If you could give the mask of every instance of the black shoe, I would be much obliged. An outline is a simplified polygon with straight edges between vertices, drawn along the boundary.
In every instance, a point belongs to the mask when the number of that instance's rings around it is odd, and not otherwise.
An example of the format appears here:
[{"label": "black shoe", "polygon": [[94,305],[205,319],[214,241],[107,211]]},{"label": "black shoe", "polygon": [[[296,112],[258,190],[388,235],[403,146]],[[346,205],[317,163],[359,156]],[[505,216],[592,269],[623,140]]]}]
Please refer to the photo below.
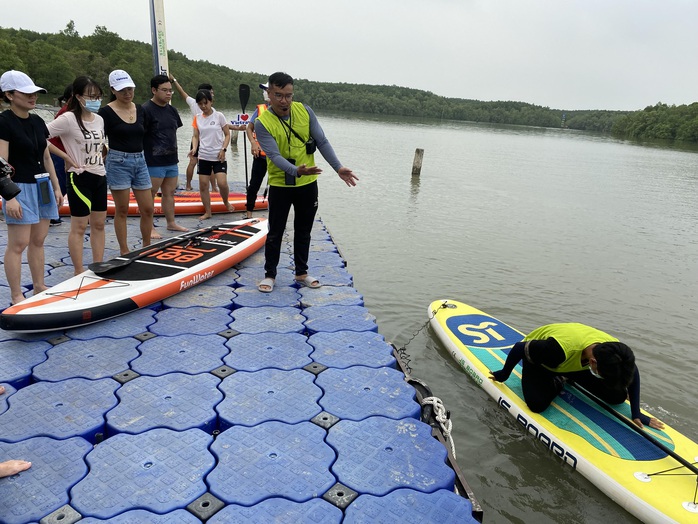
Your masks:
[{"label": "black shoe", "polygon": [[63,223],[62,219],[58,218],[60,219],[50,219],[50,226],[57,226],[62,224]]}]

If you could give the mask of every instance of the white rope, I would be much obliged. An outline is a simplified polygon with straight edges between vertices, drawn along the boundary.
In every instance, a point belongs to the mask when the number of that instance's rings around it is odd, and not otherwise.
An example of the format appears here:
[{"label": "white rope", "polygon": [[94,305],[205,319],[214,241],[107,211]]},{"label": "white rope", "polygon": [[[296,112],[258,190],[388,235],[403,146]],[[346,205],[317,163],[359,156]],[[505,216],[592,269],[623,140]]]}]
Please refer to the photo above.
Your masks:
[{"label": "white rope", "polygon": [[430,397],[423,398],[422,402],[422,406],[429,404],[431,404],[434,411],[435,419],[439,424],[443,435],[449,446],[453,458],[456,459],[456,452],[454,443],[451,436],[452,426],[452,421],[447,416],[447,412],[443,403],[440,398],[432,396]]}]

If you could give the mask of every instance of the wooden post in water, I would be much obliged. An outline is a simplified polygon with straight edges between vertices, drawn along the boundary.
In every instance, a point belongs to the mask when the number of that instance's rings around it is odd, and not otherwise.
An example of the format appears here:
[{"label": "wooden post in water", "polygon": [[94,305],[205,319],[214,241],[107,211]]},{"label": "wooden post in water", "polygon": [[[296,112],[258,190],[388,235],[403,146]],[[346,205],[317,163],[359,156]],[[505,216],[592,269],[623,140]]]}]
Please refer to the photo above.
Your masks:
[{"label": "wooden post in water", "polygon": [[412,177],[419,177],[421,172],[423,156],[424,154],[424,149],[416,148],[415,155],[413,163],[412,172]]}]

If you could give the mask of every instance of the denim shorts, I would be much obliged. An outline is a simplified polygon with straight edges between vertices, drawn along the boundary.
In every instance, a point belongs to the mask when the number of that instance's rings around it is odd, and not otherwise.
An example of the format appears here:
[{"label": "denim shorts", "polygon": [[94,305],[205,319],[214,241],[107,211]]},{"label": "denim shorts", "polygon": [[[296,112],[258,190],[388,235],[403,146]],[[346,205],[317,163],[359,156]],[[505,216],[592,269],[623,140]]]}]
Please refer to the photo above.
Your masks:
[{"label": "denim shorts", "polygon": [[34,183],[16,183],[22,191],[14,198],[21,204],[22,210],[22,218],[18,219],[7,215],[6,210],[7,201],[2,198],[4,216],[7,224],[38,224],[41,220],[58,219],[58,212],[53,191],[51,191],[51,203],[44,205],[40,205],[39,200],[38,184]]},{"label": "denim shorts", "polygon": [[166,166],[148,166],[149,174],[151,178],[175,178],[179,176],[178,168],[178,164]]},{"label": "denim shorts", "polygon": [[146,190],[152,187],[148,170],[143,152],[135,153],[127,153],[110,149],[106,158],[105,165],[108,185],[111,190],[123,190],[127,189],[142,190]]}]

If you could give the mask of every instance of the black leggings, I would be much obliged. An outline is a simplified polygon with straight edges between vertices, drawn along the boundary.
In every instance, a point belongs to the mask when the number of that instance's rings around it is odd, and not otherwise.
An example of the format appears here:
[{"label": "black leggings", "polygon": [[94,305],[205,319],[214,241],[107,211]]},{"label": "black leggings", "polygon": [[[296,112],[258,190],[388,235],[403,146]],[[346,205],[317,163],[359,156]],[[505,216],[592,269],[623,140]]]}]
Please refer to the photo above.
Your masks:
[{"label": "black leggings", "polygon": [[246,211],[253,211],[255,206],[256,199],[267,170],[267,157],[261,155],[254,158],[252,165],[250,182],[247,188]]},{"label": "black leggings", "polygon": [[539,413],[545,410],[557,396],[561,390],[562,383],[555,378],[563,376],[581,386],[609,404],[619,404],[625,401],[628,395],[627,390],[611,388],[603,379],[596,378],[587,370],[562,374],[555,373],[539,365],[530,363],[524,358],[522,362],[522,385],[523,395],[527,405],[532,412]]},{"label": "black leggings", "polygon": [[311,233],[318,206],[318,189],[317,180],[307,185],[291,187],[270,186],[268,201],[269,201],[269,230],[265,246],[265,278],[276,278],[283,236],[291,206],[294,208],[294,253],[295,275],[303,275],[307,273]]}]

